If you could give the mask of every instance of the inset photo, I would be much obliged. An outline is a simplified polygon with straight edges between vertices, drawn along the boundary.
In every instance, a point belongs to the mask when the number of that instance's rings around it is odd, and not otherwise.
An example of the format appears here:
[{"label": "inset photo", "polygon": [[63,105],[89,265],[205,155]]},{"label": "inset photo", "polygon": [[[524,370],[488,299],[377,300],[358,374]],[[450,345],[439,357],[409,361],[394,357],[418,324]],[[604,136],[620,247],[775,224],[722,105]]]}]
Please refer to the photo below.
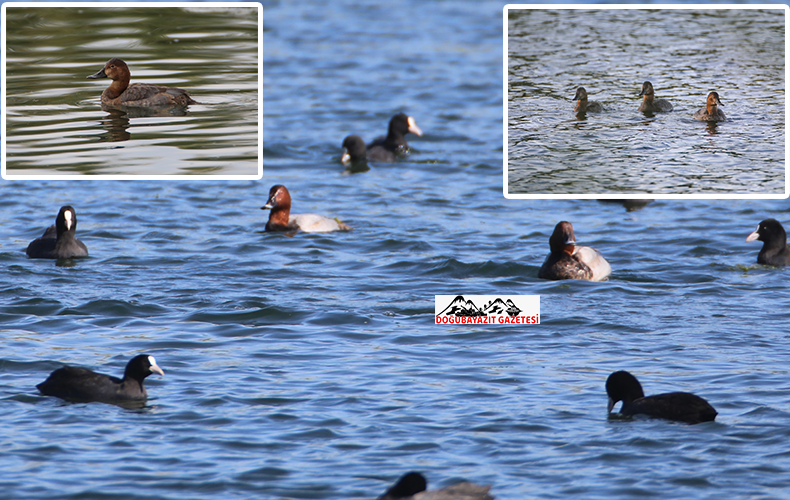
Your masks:
[{"label": "inset photo", "polygon": [[714,6],[644,5],[628,6],[585,6],[507,5],[504,10],[504,173],[504,195],[509,198],[590,198],[613,199],[677,198],[788,198],[786,115],[787,36],[788,5]]},{"label": "inset photo", "polygon": [[260,42],[262,5],[249,2],[174,2],[145,4],[118,2],[10,2],[2,4],[2,177],[9,180],[43,179],[258,179],[262,177],[261,115],[259,101],[262,87]]}]

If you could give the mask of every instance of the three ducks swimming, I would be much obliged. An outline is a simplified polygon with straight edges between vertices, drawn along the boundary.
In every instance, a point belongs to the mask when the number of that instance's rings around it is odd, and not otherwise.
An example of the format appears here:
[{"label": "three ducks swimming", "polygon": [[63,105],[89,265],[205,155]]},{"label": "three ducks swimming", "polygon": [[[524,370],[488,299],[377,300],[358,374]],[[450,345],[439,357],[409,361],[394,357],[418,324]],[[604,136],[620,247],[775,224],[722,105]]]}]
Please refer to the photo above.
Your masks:
[{"label": "three ducks swimming", "polygon": [[[642,86],[641,92],[637,95],[644,97],[638,111],[645,113],[669,112],[673,110],[673,106],[667,99],[655,99],[655,91],[651,82],[645,81]],[[698,110],[693,114],[693,118],[697,120],[712,122],[724,121],[726,118],[724,112],[717,107],[723,106],[717,92],[712,92],[708,95],[706,107]],[[590,112],[600,112],[604,111],[603,105],[597,101],[589,101],[585,87],[578,87],[574,99],[576,103],[574,110],[578,117]]]}]

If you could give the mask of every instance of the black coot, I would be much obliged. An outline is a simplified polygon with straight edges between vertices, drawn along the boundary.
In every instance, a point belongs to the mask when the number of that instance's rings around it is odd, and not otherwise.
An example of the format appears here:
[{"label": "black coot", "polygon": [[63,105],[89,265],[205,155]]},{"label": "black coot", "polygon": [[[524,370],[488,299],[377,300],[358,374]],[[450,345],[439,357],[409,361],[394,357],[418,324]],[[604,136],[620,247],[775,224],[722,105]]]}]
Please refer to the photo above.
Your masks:
[{"label": "black coot", "polygon": [[399,113],[390,120],[388,132],[387,136],[374,140],[367,148],[367,159],[371,161],[380,162],[393,162],[400,156],[407,154],[410,150],[405,138],[406,133],[413,133],[419,136],[422,136],[422,131],[416,124],[414,118],[403,113]]},{"label": "black coot", "polygon": [[426,491],[427,482],[423,475],[418,472],[409,472],[402,477],[377,500],[491,500],[495,498],[489,495],[490,486],[481,486],[467,481],[438,490]]},{"label": "black coot", "polygon": [[147,392],[144,386],[144,379],[153,372],[163,376],[165,372],[157,365],[153,356],[143,354],[132,358],[126,366],[123,379],[94,372],[84,368],[65,366],[52,372],[47,380],[36,386],[43,395],[59,397],[66,400],[111,402],[138,401],[147,399]]},{"label": "black coot", "polygon": [[362,163],[366,161],[366,146],[363,139],[357,135],[350,135],[345,138],[342,144],[343,152],[341,160],[343,164],[351,164]]},{"label": "black coot", "polygon": [[713,421],[718,413],[705,399],[693,394],[682,392],[668,393],[645,397],[641,385],[633,375],[626,371],[619,371],[611,374],[606,381],[606,388],[609,399],[608,409],[610,413],[617,402],[622,401],[621,414],[630,416],[641,414],[656,418],[685,422],[691,424]]},{"label": "black coot", "polygon": [[29,258],[65,259],[81,257],[88,257],[87,247],[75,236],[77,223],[76,211],[70,206],[62,206],[57,216],[55,225],[48,228],[41,237],[32,241],[27,248],[26,252]]},{"label": "black coot", "polygon": [[786,233],[781,223],[774,219],[767,219],[760,222],[756,230],[747,236],[746,241],[749,242],[756,240],[763,241],[763,246],[757,257],[757,263],[776,266],[790,266],[790,249],[787,245],[787,238]]}]

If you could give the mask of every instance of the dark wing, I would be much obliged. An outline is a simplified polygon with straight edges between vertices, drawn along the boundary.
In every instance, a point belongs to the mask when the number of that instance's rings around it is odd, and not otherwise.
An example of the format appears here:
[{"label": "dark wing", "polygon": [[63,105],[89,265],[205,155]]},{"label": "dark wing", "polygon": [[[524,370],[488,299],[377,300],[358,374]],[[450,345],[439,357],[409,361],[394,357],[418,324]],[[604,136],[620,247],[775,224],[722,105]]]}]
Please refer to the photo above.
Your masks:
[{"label": "dark wing", "polygon": [[628,415],[643,414],[652,417],[684,422],[692,424],[714,420],[717,414],[716,410],[704,399],[693,394],[682,392],[674,392],[640,398],[623,407],[621,413]]},{"label": "dark wing", "polygon": [[139,84],[131,84],[121,95],[121,106],[128,102],[146,100],[146,106],[166,106],[176,104],[183,105],[195,103],[184,89],[148,84]]},{"label": "dark wing", "polygon": [[391,151],[387,149],[382,145],[376,145],[369,148],[367,152],[366,156],[369,161],[376,162],[394,162],[397,158],[395,154]]},{"label": "dark wing", "polygon": [[118,398],[118,392],[121,386],[121,380],[115,377],[97,373],[84,368],[67,366],[54,371],[47,380],[37,386],[42,394],[70,400],[91,401],[110,401]]},{"label": "dark wing", "polygon": [[54,238],[46,238],[42,237],[34,240],[30,243],[26,250],[27,256],[31,258],[55,258],[54,252],[57,240]]},{"label": "dark wing", "polygon": [[45,230],[45,231],[41,237],[43,239],[49,238],[56,239],[57,237],[57,230],[56,225],[53,224]]},{"label": "dark wing", "polygon": [[592,272],[586,264],[574,257],[563,252],[558,254],[550,253],[542,265],[539,271],[538,277],[542,279],[557,280],[571,279],[580,280],[588,280],[592,278]]}]

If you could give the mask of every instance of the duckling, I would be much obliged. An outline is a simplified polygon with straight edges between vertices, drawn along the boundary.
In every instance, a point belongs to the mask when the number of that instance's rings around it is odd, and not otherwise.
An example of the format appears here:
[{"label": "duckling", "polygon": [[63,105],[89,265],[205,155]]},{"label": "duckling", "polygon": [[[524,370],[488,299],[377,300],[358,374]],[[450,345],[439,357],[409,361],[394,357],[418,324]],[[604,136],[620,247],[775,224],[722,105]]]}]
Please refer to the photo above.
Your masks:
[{"label": "duckling", "polygon": [[588,97],[584,87],[579,87],[573,99],[577,101],[577,103],[574,110],[578,116],[587,112],[602,112],[604,108],[599,101],[588,101]]},{"label": "duckling", "polygon": [[639,96],[644,96],[643,102],[638,109],[638,111],[651,113],[672,111],[673,107],[671,103],[664,99],[654,99],[655,93],[651,82],[645,81],[639,94]]},{"label": "duckling", "polygon": [[726,120],[726,117],[723,111],[718,108],[718,106],[723,106],[717,92],[710,92],[707,98],[706,107],[698,110],[693,114],[693,118],[697,120],[713,122]]}]

